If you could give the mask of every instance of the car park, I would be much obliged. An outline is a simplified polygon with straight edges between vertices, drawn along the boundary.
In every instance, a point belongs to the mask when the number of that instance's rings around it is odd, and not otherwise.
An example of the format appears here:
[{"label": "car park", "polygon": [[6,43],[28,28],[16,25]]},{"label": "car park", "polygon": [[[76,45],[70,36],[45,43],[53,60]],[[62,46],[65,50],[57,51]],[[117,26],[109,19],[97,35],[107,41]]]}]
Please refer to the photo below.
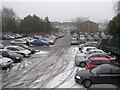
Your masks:
[{"label": "car park", "polygon": [[11,67],[13,63],[12,59],[4,57],[1,55],[0,56],[0,68],[5,69],[8,67],[10,68]]},{"label": "car park", "polygon": [[102,64],[111,64],[111,60],[107,58],[101,57],[93,57],[95,58],[90,58],[87,63],[86,68],[86,69],[90,69],[90,70]]},{"label": "car park", "polygon": [[120,68],[117,66],[110,64],[103,64],[91,70],[84,70],[78,71],[76,75],[75,76],[75,81],[80,84],[84,86],[86,88],[88,88],[92,86],[90,85],[99,84],[115,84],[120,85]]},{"label": "car park", "polygon": [[9,51],[17,53],[23,55],[25,57],[29,57],[31,52],[31,51],[28,50],[19,46],[11,45],[10,46],[6,46],[5,49]]},{"label": "car park", "polygon": [[23,59],[23,55],[12,52],[2,49],[0,49],[0,53],[1,53],[3,57],[5,57],[9,58],[13,60],[13,62],[19,62]]}]

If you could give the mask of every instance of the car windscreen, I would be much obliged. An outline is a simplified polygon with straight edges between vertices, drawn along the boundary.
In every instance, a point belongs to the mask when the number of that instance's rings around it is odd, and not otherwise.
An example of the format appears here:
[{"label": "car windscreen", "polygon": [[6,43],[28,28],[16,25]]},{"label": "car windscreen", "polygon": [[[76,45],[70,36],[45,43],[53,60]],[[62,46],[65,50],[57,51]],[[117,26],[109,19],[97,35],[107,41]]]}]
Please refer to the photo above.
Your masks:
[{"label": "car windscreen", "polygon": [[101,65],[101,61],[91,61],[90,64],[95,65]]},{"label": "car windscreen", "polygon": [[17,47],[18,50],[25,50],[25,49],[21,47]]},{"label": "car windscreen", "polygon": [[94,74],[98,73],[101,69],[99,66],[95,68],[90,71]]}]

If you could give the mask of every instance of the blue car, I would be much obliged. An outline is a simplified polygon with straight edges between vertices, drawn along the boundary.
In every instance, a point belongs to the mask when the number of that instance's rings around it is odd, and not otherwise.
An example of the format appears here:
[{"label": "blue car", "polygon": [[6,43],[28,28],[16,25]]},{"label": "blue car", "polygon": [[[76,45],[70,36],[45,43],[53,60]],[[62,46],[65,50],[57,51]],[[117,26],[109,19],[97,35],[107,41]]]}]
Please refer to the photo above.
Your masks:
[{"label": "blue car", "polygon": [[31,42],[32,45],[43,46],[44,45],[49,46],[49,42],[47,42],[39,40],[33,40],[35,41]]}]

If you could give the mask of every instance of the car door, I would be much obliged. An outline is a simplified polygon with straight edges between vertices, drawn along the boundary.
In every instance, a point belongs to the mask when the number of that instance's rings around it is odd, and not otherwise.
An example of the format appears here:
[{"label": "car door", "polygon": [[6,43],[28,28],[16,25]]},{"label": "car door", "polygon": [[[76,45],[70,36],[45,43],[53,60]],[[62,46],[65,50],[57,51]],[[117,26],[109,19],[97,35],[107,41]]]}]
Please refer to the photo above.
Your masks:
[{"label": "car door", "polygon": [[120,70],[116,67],[111,66],[113,67],[109,68],[111,67],[107,67],[104,69],[102,69],[99,75],[100,83],[103,84],[120,84]]},{"label": "car door", "polygon": [[112,73],[111,78],[112,79],[111,83],[115,84],[120,85],[120,68],[116,67],[112,69]]},{"label": "car door", "polygon": [[102,69],[102,67],[98,75],[98,80],[100,81],[97,81],[101,84],[106,84],[111,83],[111,82],[113,78],[111,78],[111,70],[108,68],[106,68]]}]

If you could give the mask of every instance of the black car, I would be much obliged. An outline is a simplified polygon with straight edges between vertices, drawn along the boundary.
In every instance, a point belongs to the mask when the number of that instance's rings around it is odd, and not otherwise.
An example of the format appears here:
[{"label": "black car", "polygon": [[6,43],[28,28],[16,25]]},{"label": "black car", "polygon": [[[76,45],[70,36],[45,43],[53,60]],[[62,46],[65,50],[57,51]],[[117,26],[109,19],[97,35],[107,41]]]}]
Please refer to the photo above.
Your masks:
[{"label": "black car", "polygon": [[111,84],[120,85],[120,68],[117,66],[110,64],[103,64],[91,70],[84,70],[77,72],[77,74],[75,76],[75,81],[80,84],[84,86],[85,88],[89,88],[92,84]]}]

